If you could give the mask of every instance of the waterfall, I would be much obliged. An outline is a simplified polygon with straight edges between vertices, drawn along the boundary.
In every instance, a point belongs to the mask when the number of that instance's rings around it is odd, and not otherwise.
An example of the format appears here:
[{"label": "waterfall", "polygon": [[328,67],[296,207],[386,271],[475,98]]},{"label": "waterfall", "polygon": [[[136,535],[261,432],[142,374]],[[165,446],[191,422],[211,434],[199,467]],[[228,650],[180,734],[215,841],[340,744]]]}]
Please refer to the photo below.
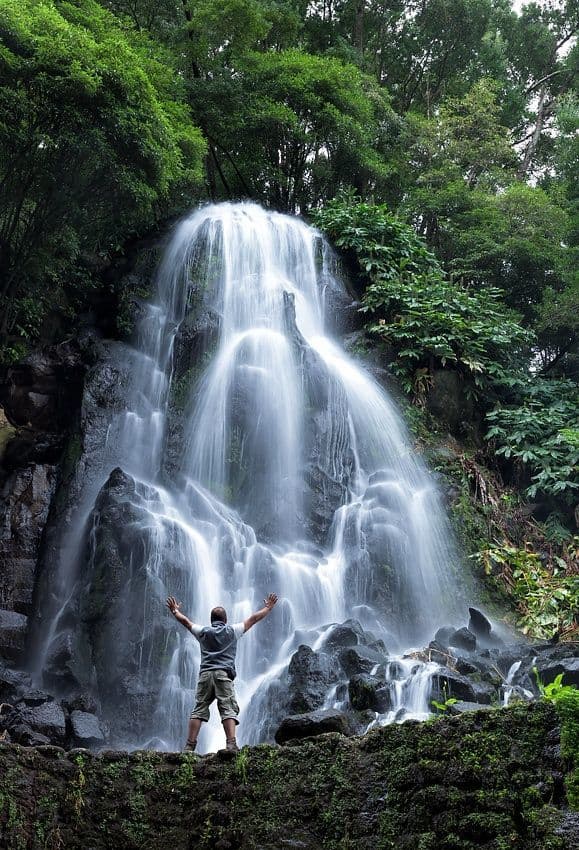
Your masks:
[{"label": "waterfall", "polygon": [[[134,515],[122,532],[127,553],[124,593],[134,615],[134,630],[115,613],[103,635],[82,606],[106,580],[106,566],[99,562],[99,533],[109,509],[101,493],[90,515],[83,574],[76,582],[77,603],[93,641],[93,657],[107,657],[111,672],[129,652],[135,698],[147,701],[148,721],[129,743],[179,749],[193,700],[198,644],[162,608],[166,595],[176,595],[189,619],[206,624],[211,607],[220,604],[227,608],[230,623],[242,620],[259,607],[266,592],[277,591],[281,601],[270,617],[239,640],[237,692],[242,711],[241,742],[262,740],[274,691],[299,644],[320,645],[332,624],[353,618],[389,648],[392,659],[430,639],[437,627],[451,618],[457,601],[456,553],[434,481],[415,452],[394,402],[363,366],[347,354],[325,329],[328,304],[344,287],[334,273],[331,251],[319,233],[298,219],[263,210],[255,204],[224,204],[201,207],[177,226],[158,271],[156,299],[143,310],[132,355],[125,410],[113,419],[103,449],[103,480],[117,466],[133,479],[132,492],[119,500],[124,511],[128,503]],[[375,722],[428,714],[428,677],[432,666],[400,661],[393,682],[393,708]],[[214,331],[203,337],[188,368],[175,373],[177,345],[183,360],[184,327],[200,315],[212,317]],[[204,733],[203,750],[221,745],[220,725],[213,719]],[[178,433],[170,425],[177,387],[185,400]],[[100,698],[114,709],[115,693],[100,678]],[[338,704],[335,684],[324,704]],[[59,631],[52,620],[47,641]]]}]

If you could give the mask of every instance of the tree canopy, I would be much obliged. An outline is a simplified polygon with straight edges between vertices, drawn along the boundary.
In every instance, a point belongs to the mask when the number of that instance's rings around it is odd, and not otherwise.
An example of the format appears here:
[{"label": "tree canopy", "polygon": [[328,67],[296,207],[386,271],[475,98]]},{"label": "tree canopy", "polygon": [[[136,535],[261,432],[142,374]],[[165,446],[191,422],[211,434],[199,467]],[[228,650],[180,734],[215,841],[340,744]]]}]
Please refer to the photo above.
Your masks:
[{"label": "tree canopy", "polygon": [[82,259],[94,252],[109,255],[133,236],[200,200],[250,197],[281,210],[310,215],[341,193],[354,192],[387,210],[420,236],[438,263],[438,285],[452,285],[461,296],[515,309],[534,340],[527,357],[546,375],[577,379],[577,222],[578,106],[576,97],[578,5],[576,0],[529,1],[517,12],[509,0],[434,0],[388,3],[355,0],[199,0],[0,0],[1,18],[0,243],[4,321],[0,333],[5,357],[14,340],[34,337],[45,310],[90,285]]},{"label": "tree canopy", "polygon": [[157,220],[160,208],[171,209],[177,197],[186,193],[190,199],[201,182],[205,142],[192,121],[182,82],[172,71],[169,54],[146,39],[131,40],[115,18],[94,1],[52,3],[35,0],[2,0],[0,22],[0,263],[3,316],[1,332],[4,336],[17,328],[23,337],[34,333],[50,301],[59,301],[67,277],[83,252],[112,249],[142,227]]}]

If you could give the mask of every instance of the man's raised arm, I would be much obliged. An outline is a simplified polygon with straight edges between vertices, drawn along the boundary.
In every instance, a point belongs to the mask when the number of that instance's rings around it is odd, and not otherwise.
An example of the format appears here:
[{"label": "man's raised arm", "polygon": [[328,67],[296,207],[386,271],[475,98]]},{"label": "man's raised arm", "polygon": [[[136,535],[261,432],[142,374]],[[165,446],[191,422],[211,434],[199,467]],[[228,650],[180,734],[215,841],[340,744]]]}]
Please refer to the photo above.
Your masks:
[{"label": "man's raised arm", "polygon": [[194,625],[180,610],[181,603],[178,603],[174,597],[170,596],[167,600],[167,605],[170,611],[177,620],[186,628],[190,631],[194,633]]},{"label": "man's raised arm", "polygon": [[277,602],[279,597],[274,593],[270,593],[264,601],[264,607],[258,611],[254,613],[244,621],[244,631],[246,632],[258,622],[266,617],[271,611]]}]

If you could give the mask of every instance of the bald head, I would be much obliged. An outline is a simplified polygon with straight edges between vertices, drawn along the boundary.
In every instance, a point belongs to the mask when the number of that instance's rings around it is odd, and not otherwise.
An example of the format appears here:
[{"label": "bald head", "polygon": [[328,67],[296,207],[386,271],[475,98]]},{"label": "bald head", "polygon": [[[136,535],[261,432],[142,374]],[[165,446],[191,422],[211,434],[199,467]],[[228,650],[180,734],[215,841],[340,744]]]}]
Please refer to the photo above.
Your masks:
[{"label": "bald head", "polygon": [[222,606],[218,606],[212,609],[210,617],[211,619],[211,623],[218,622],[227,623],[227,615],[225,610]]}]

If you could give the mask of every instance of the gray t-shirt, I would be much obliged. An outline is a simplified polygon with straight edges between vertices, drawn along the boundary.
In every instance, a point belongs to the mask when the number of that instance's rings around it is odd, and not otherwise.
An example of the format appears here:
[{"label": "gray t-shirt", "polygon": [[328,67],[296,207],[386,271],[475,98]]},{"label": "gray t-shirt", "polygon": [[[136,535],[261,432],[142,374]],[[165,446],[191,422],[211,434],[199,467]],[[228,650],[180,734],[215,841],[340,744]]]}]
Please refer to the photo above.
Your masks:
[{"label": "gray t-shirt", "polygon": [[232,679],[236,677],[235,662],[238,639],[244,634],[245,627],[243,622],[230,625],[221,622],[217,622],[209,626],[204,627],[197,624],[192,624],[191,631],[200,643],[201,651],[201,658],[200,673],[210,670],[226,670]]}]

